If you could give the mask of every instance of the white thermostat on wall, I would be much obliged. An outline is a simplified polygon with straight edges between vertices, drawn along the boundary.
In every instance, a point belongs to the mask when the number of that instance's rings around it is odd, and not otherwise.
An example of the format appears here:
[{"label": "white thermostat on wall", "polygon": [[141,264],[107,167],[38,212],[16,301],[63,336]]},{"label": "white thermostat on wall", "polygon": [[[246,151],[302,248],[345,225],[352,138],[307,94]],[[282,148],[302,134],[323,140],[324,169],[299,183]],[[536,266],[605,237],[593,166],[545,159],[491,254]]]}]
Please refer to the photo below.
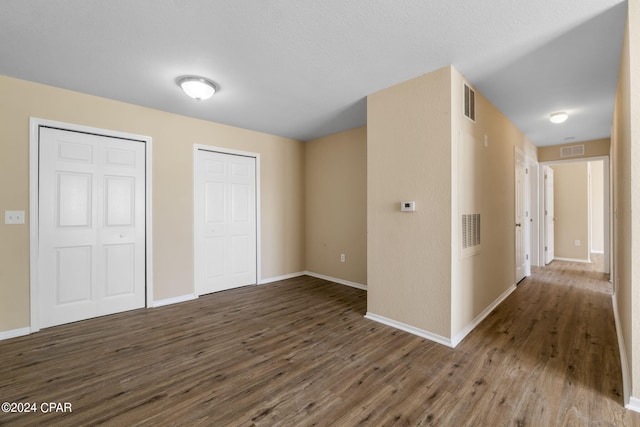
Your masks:
[{"label": "white thermostat on wall", "polygon": [[415,201],[402,201],[401,204],[401,211],[406,212],[410,212],[415,211]]}]

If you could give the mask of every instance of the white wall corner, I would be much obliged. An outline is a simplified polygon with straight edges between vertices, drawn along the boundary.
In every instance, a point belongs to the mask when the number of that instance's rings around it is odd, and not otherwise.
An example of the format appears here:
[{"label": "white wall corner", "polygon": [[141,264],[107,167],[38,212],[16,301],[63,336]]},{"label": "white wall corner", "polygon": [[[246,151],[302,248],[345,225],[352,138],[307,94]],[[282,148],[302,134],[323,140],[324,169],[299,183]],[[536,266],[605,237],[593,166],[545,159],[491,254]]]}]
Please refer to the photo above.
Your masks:
[{"label": "white wall corner", "polygon": [[21,328],[12,330],[4,331],[0,332],[0,341],[18,337],[28,335],[32,332],[30,327],[24,327],[26,328]]},{"label": "white wall corner", "polygon": [[455,347],[472,331],[499,305],[516,289],[516,285],[513,284],[495,300],[487,307],[475,318],[466,326],[458,333],[453,337],[452,342],[452,347]]},{"label": "white wall corner", "polygon": [[165,299],[153,301],[152,307],[155,308],[165,306],[188,301],[193,300],[198,298],[198,296],[194,294],[188,294],[180,296]]},{"label": "white wall corner", "polygon": [[640,413],[640,400],[632,397],[630,397],[630,380],[628,362],[626,354],[626,349],[619,316],[617,301],[617,296],[614,292],[612,296],[612,302],[615,325],[619,347],[622,376],[623,402],[626,408]]},{"label": "white wall corner", "polygon": [[285,280],[298,277],[305,275],[305,271],[299,271],[301,272],[297,272],[288,274],[259,280],[258,285],[268,284],[271,283],[283,280]]},{"label": "white wall corner", "polygon": [[313,277],[340,284],[352,287],[363,290],[368,290],[366,285],[342,279],[337,278],[316,273],[308,271],[305,271],[304,274]]},{"label": "white wall corner", "polygon": [[410,325],[397,321],[369,312],[363,317],[403,331],[437,343],[452,348],[456,347],[452,343],[450,339]]}]

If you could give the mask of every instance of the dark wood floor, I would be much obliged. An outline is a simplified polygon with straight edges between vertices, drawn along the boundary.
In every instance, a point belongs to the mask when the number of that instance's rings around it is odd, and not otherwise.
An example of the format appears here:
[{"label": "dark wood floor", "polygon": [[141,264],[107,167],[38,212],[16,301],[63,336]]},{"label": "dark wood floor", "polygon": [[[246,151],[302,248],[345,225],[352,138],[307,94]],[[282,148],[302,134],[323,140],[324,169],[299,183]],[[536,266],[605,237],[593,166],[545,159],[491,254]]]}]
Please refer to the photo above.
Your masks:
[{"label": "dark wood floor", "polygon": [[120,425],[286,426],[425,425],[450,426],[535,426],[640,425],[640,415],[623,409],[620,365],[608,282],[588,265],[554,262],[520,284],[516,291],[454,350],[362,318],[366,310],[366,292],[304,276],[264,286],[243,288],[202,297],[197,300],[161,308],[136,311],[47,329],[32,335],[0,342],[0,400],[12,402],[70,402],[73,413],[0,414],[0,424],[29,425]]}]

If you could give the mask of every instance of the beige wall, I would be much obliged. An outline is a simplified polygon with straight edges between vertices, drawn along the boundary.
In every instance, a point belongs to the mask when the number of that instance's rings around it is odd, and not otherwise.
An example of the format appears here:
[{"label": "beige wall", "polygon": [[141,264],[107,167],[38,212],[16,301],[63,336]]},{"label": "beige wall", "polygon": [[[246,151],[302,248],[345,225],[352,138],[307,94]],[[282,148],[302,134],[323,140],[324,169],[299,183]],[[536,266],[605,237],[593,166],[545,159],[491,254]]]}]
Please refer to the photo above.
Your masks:
[{"label": "beige wall", "polygon": [[612,143],[614,222],[614,273],[615,293],[630,374],[631,388],[624,391],[626,395],[630,392],[631,396],[640,399],[640,262],[640,228],[634,225],[640,224],[640,149],[640,126],[636,118],[640,116],[640,2],[633,0],[628,2],[628,21],[624,39],[614,116]]},{"label": "beige wall", "polygon": [[590,168],[591,186],[590,184],[591,209],[590,230],[591,252],[604,253],[604,232],[605,228],[604,219],[604,161],[595,161],[589,162]]},{"label": "beige wall", "polygon": [[[305,236],[306,270],[312,272],[366,285],[367,281],[367,244],[366,235],[367,213],[366,199],[367,163],[367,127],[362,127],[310,141],[305,143],[305,196],[306,230]],[[340,254],[346,254],[346,262],[340,263]]]},{"label": "beige wall", "polygon": [[[452,228],[452,329],[451,333],[454,337],[515,283],[515,231],[515,148],[519,149],[528,159],[537,160],[537,148],[492,104],[476,89],[476,119],[475,123],[463,116],[462,92],[464,79],[454,68],[452,74],[452,133],[454,141],[458,140],[460,130],[473,136],[476,151],[474,168],[461,168],[454,160],[452,173],[453,179],[459,182],[473,182],[475,195],[481,215],[481,251],[476,255],[461,259],[458,252],[460,248],[457,225]],[[464,189],[453,185],[453,224],[459,224],[461,193]],[[460,144],[453,147],[459,151]]]},{"label": "beige wall", "polygon": [[576,159],[569,157],[560,157],[561,148],[578,145],[585,145],[585,155],[578,158],[589,157],[609,156],[611,143],[610,138],[605,138],[596,140],[564,144],[551,146],[541,147],[538,148],[538,161],[543,162],[561,160]]},{"label": "beige wall", "polygon": [[[29,116],[149,136],[153,137],[153,217],[154,299],[159,300],[193,293],[193,144],[203,144],[261,153],[261,181],[262,277],[267,278],[304,270],[304,146],[302,142],[195,119],[6,77],[0,76],[0,204],[0,210],[28,210]],[[29,233],[27,225],[5,225],[0,222],[0,332],[29,326]]]},{"label": "beige wall", "polygon": [[[589,231],[588,214],[589,210],[588,197],[588,162],[576,162],[556,165],[551,166],[554,172],[554,210],[555,224],[554,243],[555,257],[588,261],[589,257],[588,239]],[[580,246],[575,245],[576,240],[580,240]]]},{"label": "beige wall", "polygon": [[[446,337],[450,336],[451,291],[451,67],[446,67],[370,95],[367,102],[367,248],[368,312],[410,325]],[[416,212],[400,212],[400,201],[415,200]]]},{"label": "beige wall", "polygon": [[[462,108],[463,77],[452,67],[446,67],[376,93],[368,97],[368,311],[453,340],[485,310],[514,284],[515,274],[514,244],[515,190],[514,186],[515,150],[519,149],[530,159],[537,160],[537,148],[480,93],[476,91],[476,123],[463,117]],[[461,198],[466,193],[482,216],[482,247],[480,253],[466,258],[459,258],[458,228]],[[463,134],[471,144],[472,168],[458,166],[463,153],[460,143]],[[416,200],[416,213],[403,213],[398,209],[401,200]]]}]

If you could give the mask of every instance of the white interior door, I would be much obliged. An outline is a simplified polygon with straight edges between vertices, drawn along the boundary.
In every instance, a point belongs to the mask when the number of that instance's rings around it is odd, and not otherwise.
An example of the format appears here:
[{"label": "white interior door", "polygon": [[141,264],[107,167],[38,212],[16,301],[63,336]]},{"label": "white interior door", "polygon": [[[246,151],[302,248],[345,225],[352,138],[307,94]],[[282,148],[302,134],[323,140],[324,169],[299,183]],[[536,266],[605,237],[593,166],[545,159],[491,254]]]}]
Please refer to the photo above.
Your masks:
[{"label": "white interior door", "polygon": [[555,218],[554,215],[554,174],[553,169],[549,167],[545,167],[545,190],[544,198],[545,208],[545,264],[549,264],[555,258],[554,249]]},{"label": "white interior door", "polygon": [[38,265],[39,287],[38,291],[40,327],[46,327],[133,309],[145,306],[145,148],[144,143],[77,132],[41,127],[39,139],[38,241]]},{"label": "white interior door", "polygon": [[516,273],[515,282],[518,283],[526,276],[527,265],[526,254],[525,229],[526,212],[525,198],[526,168],[524,156],[520,152],[516,151],[515,160],[515,249],[515,269]]},{"label": "white interior door", "polygon": [[257,283],[256,249],[256,158],[202,150],[197,150],[196,154],[195,213],[195,282],[196,293],[200,295]]}]

